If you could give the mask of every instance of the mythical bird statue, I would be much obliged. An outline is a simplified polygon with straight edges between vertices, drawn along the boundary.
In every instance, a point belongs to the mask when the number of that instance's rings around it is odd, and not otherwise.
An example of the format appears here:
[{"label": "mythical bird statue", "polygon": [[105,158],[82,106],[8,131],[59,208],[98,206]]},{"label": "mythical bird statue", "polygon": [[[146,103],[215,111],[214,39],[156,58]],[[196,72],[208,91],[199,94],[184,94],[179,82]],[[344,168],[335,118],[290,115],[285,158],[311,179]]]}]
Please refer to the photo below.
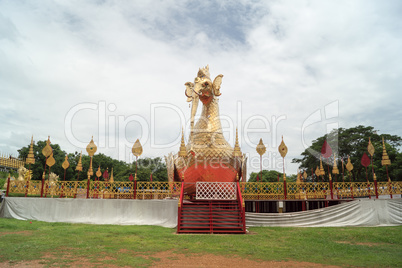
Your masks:
[{"label": "mythical bird statue", "polygon": [[[190,82],[185,83],[186,88],[185,93],[188,102],[192,102],[191,115],[191,130],[188,144],[184,145],[184,138],[183,136],[179,152],[175,155],[171,153],[165,157],[167,165],[169,181],[178,181],[193,182],[201,181],[218,182],[231,182],[235,181],[237,176],[244,179],[246,174],[246,158],[241,152],[239,147],[237,133],[236,134],[236,143],[233,149],[223,136],[219,112],[218,97],[221,95],[220,90],[223,75],[218,75],[212,83],[209,71],[209,66],[199,69],[197,76],[194,80],[194,83]],[[203,104],[201,115],[196,124],[194,123],[199,101]],[[195,186],[190,184],[186,186],[186,192],[189,194],[195,193]]]}]

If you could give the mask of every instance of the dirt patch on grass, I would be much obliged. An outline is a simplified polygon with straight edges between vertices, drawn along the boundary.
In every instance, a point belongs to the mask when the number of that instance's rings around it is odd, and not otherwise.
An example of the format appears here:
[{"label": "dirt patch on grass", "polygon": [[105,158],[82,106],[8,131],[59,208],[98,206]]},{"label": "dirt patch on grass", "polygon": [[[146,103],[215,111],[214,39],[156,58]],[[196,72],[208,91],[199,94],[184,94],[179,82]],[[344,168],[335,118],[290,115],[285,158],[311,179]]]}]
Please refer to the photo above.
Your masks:
[{"label": "dirt patch on grass", "polygon": [[384,245],[384,243],[378,243],[362,242],[358,242],[342,241],[334,241],[337,243],[341,244],[358,245],[366,246],[370,247]]},{"label": "dirt patch on grass", "polygon": [[[149,267],[157,268],[164,267],[206,267],[210,268],[215,267],[242,268],[247,267],[271,267],[276,268],[295,267],[308,268],[306,267],[319,268],[323,267],[330,268],[337,268],[340,266],[334,266],[307,262],[287,261],[271,261],[251,260],[239,257],[231,257],[209,254],[178,254],[171,251],[160,252],[147,255],[143,253],[136,254],[129,250],[121,249],[119,253],[129,253],[134,255],[151,261],[152,263]],[[94,260],[86,257],[77,257],[67,253],[62,256],[51,253],[47,253],[43,255],[41,260],[17,262],[6,262],[0,263],[0,268],[12,267],[17,268],[27,267],[38,268],[42,268],[50,266],[55,267],[65,266],[70,267],[103,267],[114,268],[121,267],[110,263],[107,264],[103,261],[112,261],[117,259],[115,257],[103,254]]]},{"label": "dirt patch on grass", "polygon": [[215,267],[228,267],[233,268],[242,267],[240,268],[249,267],[271,267],[275,268],[294,267],[300,267],[305,268],[309,267],[318,268],[323,267],[332,268],[336,268],[340,266],[332,266],[320,264],[306,262],[286,261],[263,261],[257,260],[257,261],[246,259],[239,257],[229,257],[217,255],[209,254],[193,254],[189,255],[181,254],[176,254],[169,252],[160,252],[151,256],[154,258],[160,259],[160,261],[155,261],[150,267],[156,268],[167,267],[206,267],[210,268]]},{"label": "dirt patch on grass", "polygon": [[25,235],[27,236],[32,234],[34,232],[30,231],[18,231],[16,232],[2,232],[0,233],[0,237],[5,235],[14,234]]}]

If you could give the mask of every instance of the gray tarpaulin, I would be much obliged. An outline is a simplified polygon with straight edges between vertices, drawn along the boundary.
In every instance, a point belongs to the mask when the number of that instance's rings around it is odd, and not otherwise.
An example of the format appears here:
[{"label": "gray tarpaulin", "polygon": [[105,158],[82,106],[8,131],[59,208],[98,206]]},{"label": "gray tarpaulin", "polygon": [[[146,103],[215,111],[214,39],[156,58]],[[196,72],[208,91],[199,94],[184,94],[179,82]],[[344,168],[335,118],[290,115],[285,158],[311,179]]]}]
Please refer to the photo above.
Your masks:
[{"label": "gray tarpaulin", "polygon": [[0,217],[20,219],[21,220],[34,220],[50,222],[61,222],[78,223],[101,224],[140,225],[154,225],[173,228],[177,226],[178,201],[173,199],[171,200],[135,200],[113,199],[82,199],[60,198],[36,198],[14,197],[6,197],[3,201],[0,210]]},{"label": "gray tarpaulin", "polygon": [[385,226],[402,225],[402,199],[360,199],[357,200],[325,208],[302,212],[286,213],[267,213],[246,213],[246,224],[248,227],[263,226],[296,227],[328,227],[351,226]]}]

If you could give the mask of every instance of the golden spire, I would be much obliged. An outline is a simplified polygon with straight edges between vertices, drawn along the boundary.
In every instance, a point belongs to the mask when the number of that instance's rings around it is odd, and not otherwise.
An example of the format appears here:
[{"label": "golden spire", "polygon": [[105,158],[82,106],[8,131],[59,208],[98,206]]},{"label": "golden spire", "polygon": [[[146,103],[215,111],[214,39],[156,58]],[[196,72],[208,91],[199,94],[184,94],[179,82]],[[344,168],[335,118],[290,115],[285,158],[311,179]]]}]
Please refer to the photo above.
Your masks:
[{"label": "golden spire", "polygon": [[257,153],[261,156],[266,152],[266,148],[264,144],[263,143],[262,138],[261,138],[258,145],[257,145],[256,149]]},{"label": "golden spire", "polygon": [[77,171],[82,171],[82,151],[81,151],[79,160],[77,165],[76,168]]},{"label": "golden spire", "polygon": [[285,157],[288,151],[288,149],[283,140],[283,136],[282,135],[282,140],[278,148],[279,153],[280,153],[283,158]]},{"label": "golden spire", "polygon": [[335,174],[339,174],[339,171],[337,167],[336,156],[334,153],[334,163],[332,173]]},{"label": "golden spire", "polygon": [[383,151],[382,159],[381,163],[384,167],[385,166],[391,165],[391,162],[387,154],[384,140],[384,137],[382,137]]},{"label": "golden spire", "polygon": [[142,146],[139,140],[140,139],[137,139],[132,148],[132,152],[134,156],[138,157],[142,154],[143,150]]},{"label": "golden spire", "polygon": [[348,161],[346,165],[346,169],[350,172],[352,169],[353,171],[353,163],[352,165],[349,155],[348,157]]},{"label": "golden spire", "polygon": [[69,167],[68,156],[67,154],[66,154],[64,162],[62,164],[63,169],[65,169],[65,170]]},{"label": "golden spire", "polygon": [[32,135],[31,142],[28,155],[26,159],[26,164],[34,164],[35,162],[34,154],[33,149],[33,137]]},{"label": "golden spire", "polygon": [[113,168],[112,166],[111,174],[109,182],[112,183],[114,182],[113,173]]},{"label": "golden spire", "polygon": [[303,176],[304,180],[306,180],[308,176],[306,170],[304,170]]},{"label": "golden spire", "polygon": [[325,175],[325,171],[323,167],[321,155],[320,157],[320,175],[324,176]]},{"label": "golden spire", "polygon": [[371,156],[372,157],[374,153],[375,149],[371,142],[371,140],[369,136],[369,141],[368,146],[367,148],[369,153]]},{"label": "golden spire", "polygon": [[187,154],[184,138],[184,132],[182,128],[182,132],[181,143],[179,153],[178,152],[179,157],[186,157],[187,155]]},{"label": "golden spire", "polygon": [[242,155],[239,145],[238,138],[238,130],[236,127],[236,138],[233,154],[234,157],[241,157]]}]

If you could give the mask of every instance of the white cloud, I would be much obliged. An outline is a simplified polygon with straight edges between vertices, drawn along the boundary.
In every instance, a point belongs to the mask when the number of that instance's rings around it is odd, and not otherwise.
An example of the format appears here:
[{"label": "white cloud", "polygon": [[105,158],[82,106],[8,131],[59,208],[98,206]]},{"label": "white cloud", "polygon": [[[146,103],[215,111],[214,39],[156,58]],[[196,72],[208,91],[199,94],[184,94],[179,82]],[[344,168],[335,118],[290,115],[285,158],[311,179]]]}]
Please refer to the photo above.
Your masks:
[{"label": "white cloud", "polygon": [[[193,79],[199,68],[209,63],[212,77],[224,73],[220,102],[221,114],[232,117],[235,125],[239,127],[237,105],[241,101],[242,128],[248,119],[255,115],[264,115],[270,123],[270,132],[251,134],[250,139],[255,145],[262,136],[271,153],[276,153],[282,134],[289,149],[286,169],[293,174],[298,167],[289,162],[304,150],[301,139],[303,122],[314,112],[335,101],[339,101],[339,117],[306,127],[306,143],[326,133],[328,124],[339,123],[339,127],[352,127],[360,124],[371,125],[385,133],[401,135],[399,100],[402,94],[399,89],[402,71],[398,59],[402,44],[399,30],[402,22],[399,15],[402,5],[397,1],[382,3],[376,1],[330,2],[323,1],[269,2],[230,1],[226,3],[161,1],[157,3],[145,1],[61,2],[43,1],[39,3],[0,2],[0,93],[2,97],[0,112],[0,151],[16,154],[17,149],[28,144],[33,133],[35,140],[44,140],[49,134],[54,143],[59,143],[66,151],[81,150],[66,139],[64,125],[65,116],[77,105],[91,103],[96,106],[114,104],[117,108],[112,111],[106,109],[106,118],[99,121],[99,110],[87,110],[77,113],[73,120],[72,130],[78,141],[89,142],[91,135],[96,140],[105,141],[107,146],[98,150],[112,156],[130,155],[119,149],[114,138],[125,131],[128,141],[133,142],[143,131],[137,122],[127,122],[127,128],[115,124],[136,114],[151,124],[151,103],[169,103],[177,106],[188,119],[190,113],[184,95],[184,83]],[[179,120],[179,114],[167,109],[156,112],[156,141],[160,143],[173,141],[178,137],[182,125]],[[144,147],[144,156],[159,156],[178,150],[178,144],[164,149],[151,149],[149,137]],[[256,156],[254,145],[248,146],[243,139],[242,150]],[[252,127],[263,127],[262,122],[254,121]],[[274,125],[273,118],[285,118]]]}]

